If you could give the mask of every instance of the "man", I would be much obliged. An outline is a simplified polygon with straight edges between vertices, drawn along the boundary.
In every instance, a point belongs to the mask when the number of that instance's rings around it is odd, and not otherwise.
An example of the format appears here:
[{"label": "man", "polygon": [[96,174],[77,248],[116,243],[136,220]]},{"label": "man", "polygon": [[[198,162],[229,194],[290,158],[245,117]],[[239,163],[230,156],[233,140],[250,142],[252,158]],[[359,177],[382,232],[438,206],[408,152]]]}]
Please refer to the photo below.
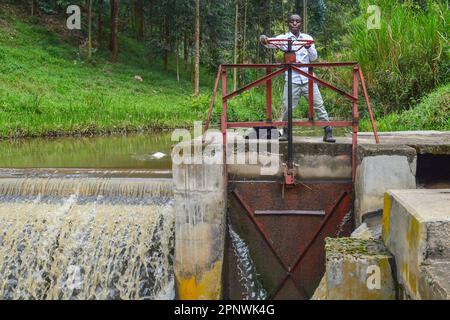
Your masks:
[{"label": "man", "polygon": [[[292,105],[293,109],[297,107],[300,97],[303,96],[308,100],[308,78],[293,70],[292,75]],[[297,14],[291,14],[288,20],[289,33],[277,36],[276,38],[282,39],[305,40],[314,40],[311,36],[306,34],[300,33],[301,23],[301,17]],[[316,50],[314,44],[306,45],[301,49],[296,52],[296,62],[306,64],[311,62],[317,60],[318,55]],[[329,117],[323,105],[323,100],[317,84],[314,82],[314,94],[313,105],[315,113],[320,121],[329,121]],[[288,121],[288,94],[287,71],[286,75],[283,99],[284,106],[283,121]],[[331,125],[324,127],[324,136],[323,141],[333,143],[337,140],[333,138]],[[273,45],[268,43],[268,37],[265,35],[261,35],[260,41],[266,48],[277,48]],[[282,136],[280,138],[281,141],[287,141],[288,128],[284,127]],[[300,46],[294,45],[291,49],[297,50]],[[288,46],[283,44],[281,49],[286,50]],[[301,68],[302,71],[308,72],[308,68]]]}]

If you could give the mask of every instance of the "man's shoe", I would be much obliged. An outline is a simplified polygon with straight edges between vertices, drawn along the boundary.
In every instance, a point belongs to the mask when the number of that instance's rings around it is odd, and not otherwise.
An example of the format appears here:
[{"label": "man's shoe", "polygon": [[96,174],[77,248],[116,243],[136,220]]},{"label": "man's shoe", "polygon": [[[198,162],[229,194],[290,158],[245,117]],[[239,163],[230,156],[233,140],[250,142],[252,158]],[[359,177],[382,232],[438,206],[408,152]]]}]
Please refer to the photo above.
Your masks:
[{"label": "man's shoe", "polygon": [[280,134],[279,141],[287,141],[288,139],[288,130],[287,128],[283,128],[283,132],[281,136]]},{"label": "man's shoe", "polygon": [[334,143],[337,141],[335,140],[337,139],[333,138],[332,131],[332,127],[328,126],[324,128],[324,134],[323,141],[325,142]]}]

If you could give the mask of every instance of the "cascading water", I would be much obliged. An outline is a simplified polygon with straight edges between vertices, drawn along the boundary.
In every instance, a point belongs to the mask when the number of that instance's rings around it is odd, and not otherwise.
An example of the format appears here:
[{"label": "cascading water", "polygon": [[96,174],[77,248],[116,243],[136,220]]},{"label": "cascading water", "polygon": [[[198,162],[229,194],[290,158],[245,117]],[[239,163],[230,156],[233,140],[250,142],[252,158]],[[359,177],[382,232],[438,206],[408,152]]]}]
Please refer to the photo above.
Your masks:
[{"label": "cascading water", "polygon": [[244,291],[242,293],[242,300],[267,300],[267,293],[258,278],[255,266],[251,257],[249,249],[247,245],[244,241],[234,230],[231,224],[229,224],[228,227],[230,237],[233,251],[237,259],[237,268],[239,275],[239,281]]},{"label": "cascading water", "polygon": [[137,179],[100,179],[96,178],[78,179],[18,179],[0,179],[0,299],[174,299],[173,262],[174,234],[173,194],[171,180]]}]

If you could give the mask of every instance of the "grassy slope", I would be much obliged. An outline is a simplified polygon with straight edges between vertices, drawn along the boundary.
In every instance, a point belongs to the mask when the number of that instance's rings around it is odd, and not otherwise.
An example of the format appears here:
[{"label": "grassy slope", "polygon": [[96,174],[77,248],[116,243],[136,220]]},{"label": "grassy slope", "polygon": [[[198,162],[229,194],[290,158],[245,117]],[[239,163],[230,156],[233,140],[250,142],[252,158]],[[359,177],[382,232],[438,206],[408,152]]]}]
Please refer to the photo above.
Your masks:
[{"label": "grassy slope", "polygon": [[[4,12],[0,14],[0,138],[9,137],[78,134],[92,134],[167,128],[192,125],[192,121],[204,118],[204,110],[193,109],[191,95],[192,89],[191,84],[185,80],[177,82],[172,75],[167,75],[146,63],[148,51],[144,46],[126,38],[121,39],[120,61],[115,66],[108,62],[109,54],[105,52],[96,52],[94,61],[88,63],[79,58],[79,49],[72,46],[61,37],[41,26],[19,19],[11,13]],[[139,75],[144,79],[143,83],[133,79],[135,75]]]}]

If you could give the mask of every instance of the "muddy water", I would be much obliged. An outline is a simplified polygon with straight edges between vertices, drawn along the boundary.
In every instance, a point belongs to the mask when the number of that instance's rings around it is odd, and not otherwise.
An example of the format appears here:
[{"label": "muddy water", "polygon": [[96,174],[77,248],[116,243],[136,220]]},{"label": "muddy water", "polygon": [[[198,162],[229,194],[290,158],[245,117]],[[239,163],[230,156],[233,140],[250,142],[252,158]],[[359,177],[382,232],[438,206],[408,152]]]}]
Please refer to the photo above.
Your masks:
[{"label": "muddy water", "polygon": [[[139,134],[123,136],[91,137],[78,137],[47,139],[32,139],[8,141],[0,141],[0,176],[19,174],[24,171],[20,169],[38,168],[43,169],[41,173],[48,172],[68,174],[97,174],[101,175],[108,174],[121,176],[131,174],[137,176],[171,177],[171,163],[170,152],[172,144],[171,139],[171,133],[154,133],[150,134]],[[35,174],[39,174],[39,170],[32,170]],[[15,172],[12,168],[20,170]]]},{"label": "muddy water", "polygon": [[[153,134],[84,138],[35,139],[11,141],[0,141],[0,299],[173,299],[175,295],[173,273],[174,227],[173,200],[171,181],[157,178],[171,178],[171,134]],[[240,280],[245,289],[243,299],[265,299],[267,294],[258,281],[248,249],[236,233],[232,233],[234,253],[239,257]],[[295,134],[312,135],[312,130]],[[324,132],[319,128],[315,133],[320,135]]]},{"label": "muddy water", "polygon": [[159,133],[122,136],[39,139],[0,141],[0,299],[173,299],[175,294],[173,272],[174,226],[172,181],[171,176],[171,133]]}]

